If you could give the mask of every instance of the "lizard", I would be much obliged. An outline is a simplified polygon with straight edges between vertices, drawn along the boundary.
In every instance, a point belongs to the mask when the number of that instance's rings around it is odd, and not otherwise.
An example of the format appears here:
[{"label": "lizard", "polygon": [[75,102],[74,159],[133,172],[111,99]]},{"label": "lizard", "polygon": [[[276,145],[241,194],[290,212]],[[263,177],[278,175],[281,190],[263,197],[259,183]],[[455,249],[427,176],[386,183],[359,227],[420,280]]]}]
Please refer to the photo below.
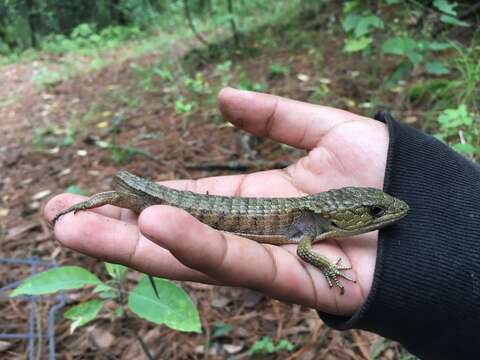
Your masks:
[{"label": "lizard", "polygon": [[198,193],[173,189],[148,180],[121,169],[114,175],[112,183],[113,190],[99,193],[56,214],[52,222],[54,227],[60,217],[68,213],[95,208],[108,204],[130,209],[138,214],[149,206],[162,204],[182,208],[202,222],[218,230],[232,233],[262,243],[277,245],[297,244],[297,254],[299,258],[322,271],[330,288],[335,285],[343,296],[345,291],[344,286],[339,277],[354,282],[356,281],[343,270],[351,270],[352,266],[342,265],[340,257],[334,262],[311,249],[314,243],[327,239],[361,234],[376,230],[396,222],[408,213],[409,207],[407,203],[376,188],[366,187],[345,187],[300,197],[274,198],[250,197],[232,197]]}]

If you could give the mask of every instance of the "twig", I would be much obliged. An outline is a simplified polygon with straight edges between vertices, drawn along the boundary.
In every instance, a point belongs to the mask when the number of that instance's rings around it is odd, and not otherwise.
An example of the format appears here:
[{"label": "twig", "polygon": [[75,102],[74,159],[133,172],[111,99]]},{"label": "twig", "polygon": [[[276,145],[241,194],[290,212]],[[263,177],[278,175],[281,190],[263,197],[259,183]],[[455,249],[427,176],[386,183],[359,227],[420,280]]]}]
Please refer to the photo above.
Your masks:
[{"label": "twig", "polygon": [[[150,351],[148,347],[141,337],[139,336],[137,332],[132,330],[129,328],[127,328],[128,332],[130,332],[135,338],[139,343],[146,357],[150,360],[155,360],[155,358],[151,352]],[[128,320],[131,319],[126,317],[127,321]]]},{"label": "twig", "polygon": [[240,41],[235,21],[234,19],[233,8],[232,0],[227,0],[227,7],[228,9],[230,26],[232,31],[234,41],[234,45],[237,50],[240,46]]},{"label": "twig", "polygon": [[190,28],[196,37],[201,43],[207,47],[209,47],[209,43],[200,35],[196,29],[192,19],[190,10],[188,0],[183,0],[185,15],[187,19]]}]

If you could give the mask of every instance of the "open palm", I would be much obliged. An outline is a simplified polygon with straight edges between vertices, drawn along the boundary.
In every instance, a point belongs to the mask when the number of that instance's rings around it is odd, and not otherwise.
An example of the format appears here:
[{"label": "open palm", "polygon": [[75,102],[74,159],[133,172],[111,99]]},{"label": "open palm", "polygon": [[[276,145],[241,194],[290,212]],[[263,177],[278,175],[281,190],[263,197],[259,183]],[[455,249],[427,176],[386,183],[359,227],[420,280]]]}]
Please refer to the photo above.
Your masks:
[{"label": "open palm", "polygon": [[[357,279],[357,283],[345,282],[346,294],[342,296],[336,288],[330,289],[321,271],[298,259],[295,245],[276,246],[258,243],[230,234],[217,231],[203,224],[182,210],[166,206],[153,206],[143,211],[139,217],[129,211],[111,206],[64,216],[55,226],[55,236],[64,246],[101,259],[120,263],[153,275],[172,279],[196,281],[221,285],[249,287],[265,293],[275,298],[300,304],[334,314],[349,315],[359,308],[370,291],[375,265],[378,236],[376,232],[336,241],[331,240],[314,245],[315,250],[333,260],[341,256],[344,262],[353,266],[352,275]],[[382,188],[389,137],[386,126],[382,123],[341,110],[299,102],[275,96],[226,88],[219,95],[220,108],[225,117],[235,125],[255,135],[269,137],[280,142],[308,150],[308,154],[286,169],[265,171],[245,175],[223,176],[192,180],[167,181],[163,184],[179,189],[228,196],[250,196],[271,197],[300,196],[345,186],[365,186]],[[62,194],[51,199],[45,207],[45,216],[50,222],[57,212],[81,200],[78,195]]]}]

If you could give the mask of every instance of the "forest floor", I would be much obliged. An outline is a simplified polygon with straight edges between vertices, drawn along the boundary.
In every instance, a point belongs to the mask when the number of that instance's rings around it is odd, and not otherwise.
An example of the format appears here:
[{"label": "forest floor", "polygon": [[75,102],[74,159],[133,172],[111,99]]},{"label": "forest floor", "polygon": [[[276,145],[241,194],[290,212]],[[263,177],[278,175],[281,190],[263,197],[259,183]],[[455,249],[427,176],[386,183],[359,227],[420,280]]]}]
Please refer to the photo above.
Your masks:
[{"label": "forest floor", "polygon": [[[60,247],[41,214],[41,208],[50,197],[74,186],[92,193],[108,189],[113,174],[122,167],[155,180],[191,178],[260,170],[296,161],[304,152],[250,136],[224,122],[216,109],[216,95],[222,86],[228,85],[264,91],[305,101],[318,102],[373,116],[372,95],[382,76],[368,58],[344,57],[338,45],[342,40],[333,36],[322,38],[316,28],[307,30],[318,35],[309,39],[309,47],[283,40],[266,29],[261,35],[268,41],[249,42],[249,55],[238,54],[203,60],[204,52],[185,42],[138,56],[125,56],[115,62],[115,52],[110,63],[98,70],[87,70],[70,78],[39,85],[33,79],[38,70],[54,71],[63,58],[50,57],[26,63],[13,64],[0,68],[0,125],[2,133],[0,143],[0,250],[4,258],[27,259],[34,257],[64,265],[82,265],[105,279],[105,272],[101,262]],[[262,357],[268,359],[370,359],[372,349],[382,348],[383,340],[375,335],[360,331],[337,332],[327,328],[313,310],[276,301],[249,290],[181,283],[199,308],[203,334],[181,333],[137,319],[112,320],[105,316],[70,335],[68,321],[58,315],[55,327],[56,350],[58,359],[132,359],[144,356],[141,348],[132,335],[132,330],[142,337],[152,353],[163,359],[241,359],[249,356],[249,350],[260,338],[267,337],[276,343],[285,338],[295,346],[293,351],[276,352]],[[12,331],[27,331],[28,301],[2,298],[0,304],[0,324],[11,324]],[[23,278],[31,272],[28,266],[0,265],[1,286]],[[18,340],[0,341],[0,356],[24,358],[27,342]],[[37,302],[37,318],[46,337],[47,315],[56,298],[42,297]],[[403,349],[390,342],[380,358],[398,359]],[[75,291],[68,294],[68,304],[74,304],[92,297],[89,292]],[[421,109],[401,108],[403,118],[415,123]],[[395,104],[398,94],[393,91],[384,94],[375,103]],[[48,348],[44,342],[39,358],[44,358]]]}]

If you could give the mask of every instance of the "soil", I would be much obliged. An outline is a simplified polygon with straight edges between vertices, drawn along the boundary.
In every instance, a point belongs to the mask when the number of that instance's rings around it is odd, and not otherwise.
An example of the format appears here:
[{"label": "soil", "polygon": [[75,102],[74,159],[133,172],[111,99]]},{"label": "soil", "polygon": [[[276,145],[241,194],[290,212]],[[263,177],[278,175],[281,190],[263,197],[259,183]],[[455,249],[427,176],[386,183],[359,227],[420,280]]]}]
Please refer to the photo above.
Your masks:
[{"label": "soil", "polygon": [[[262,169],[296,161],[304,152],[281,146],[269,140],[254,138],[222,122],[215,111],[201,108],[192,115],[178,114],[173,106],[175,95],[157,79],[153,91],[143,91],[134,66],[147,68],[158,62],[160,54],[150,54],[113,63],[98,71],[88,71],[73,78],[41,89],[31,79],[37,63],[15,64],[0,69],[0,123],[2,134],[0,138],[0,250],[4,258],[15,259],[37,258],[63,265],[82,265],[105,279],[105,271],[101,262],[60,247],[53,237],[51,229],[41,215],[41,208],[50,197],[73,185],[93,193],[108,189],[112,175],[121,167],[155,180],[190,178],[257,170],[252,164],[260,164]],[[261,357],[267,359],[368,359],[372,345],[379,337],[360,331],[337,332],[327,328],[313,310],[273,300],[249,290],[182,283],[199,309],[203,334],[180,333],[133,317],[113,320],[106,315],[70,335],[68,321],[57,315],[54,331],[57,359],[123,359],[146,358],[135,336],[142,338],[152,353],[159,359],[225,359],[233,355],[235,359],[248,358],[248,349],[265,335],[277,342],[285,338],[296,346],[292,352],[279,352]],[[265,53],[253,59],[237,59],[252,79],[265,78],[271,92],[304,100],[311,96],[312,90],[305,81],[296,76],[264,76],[264,70],[269,64],[269,54]],[[358,104],[365,100],[358,81],[355,86],[346,80],[351,59],[336,63],[333,55],[325,60],[323,74],[328,74],[329,88],[336,88],[335,96],[331,95],[331,105],[358,111]],[[0,321],[4,330],[9,323],[10,332],[27,331],[29,304],[27,300],[11,300],[2,297]],[[36,316],[43,339],[36,344],[37,358],[48,357],[47,314],[58,299],[51,297],[42,297],[37,300]],[[302,55],[293,55],[276,53],[276,61],[290,63],[291,72],[313,78],[318,70]],[[30,275],[29,265],[0,265],[1,287]],[[28,343],[23,340],[2,340],[0,344],[0,355],[11,358],[24,358]],[[79,291],[67,294],[67,304],[73,304],[93,298],[89,292]],[[212,68],[201,64],[194,70],[204,74],[208,83]],[[169,54],[169,59],[181,60],[187,49],[181,48]],[[224,324],[232,325],[233,330],[223,335],[214,334]],[[113,142],[125,147],[114,151],[98,144]],[[385,358],[395,358],[398,349],[392,346]],[[353,105],[346,99],[356,99]],[[131,281],[138,277],[132,273]]]}]

